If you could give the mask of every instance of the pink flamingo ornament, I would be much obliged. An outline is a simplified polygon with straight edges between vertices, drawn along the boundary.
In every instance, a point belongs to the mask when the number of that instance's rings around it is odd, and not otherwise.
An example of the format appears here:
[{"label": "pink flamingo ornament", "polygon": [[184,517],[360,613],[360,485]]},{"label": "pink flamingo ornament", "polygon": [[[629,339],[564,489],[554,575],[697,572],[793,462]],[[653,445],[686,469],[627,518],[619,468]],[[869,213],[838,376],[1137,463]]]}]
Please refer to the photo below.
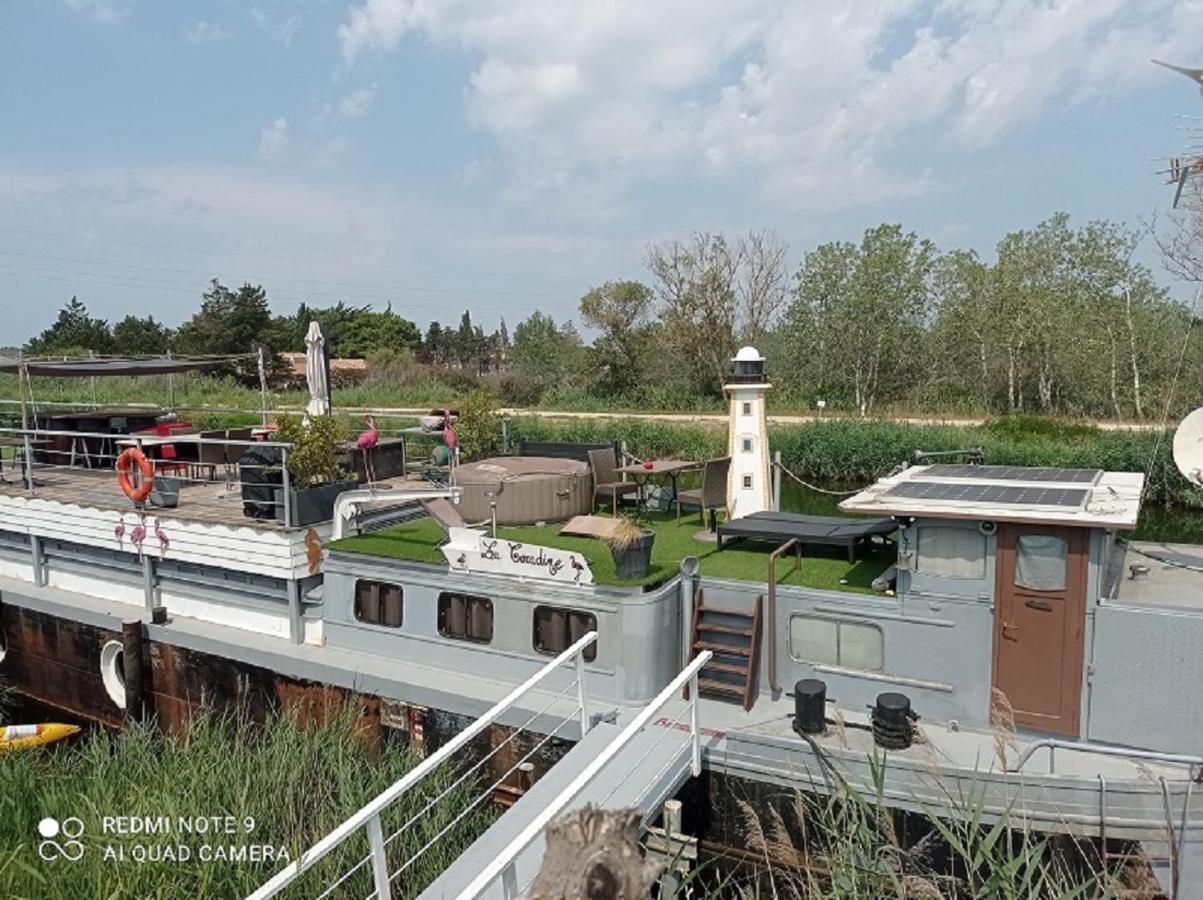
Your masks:
[{"label": "pink flamingo ornament", "polygon": [[364,421],[368,426],[368,430],[360,434],[355,444],[364,454],[365,473],[369,484],[375,481],[374,463],[373,454],[379,440],[379,431],[372,416],[364,415]]},{"label": "pink flamingo ornament", "polygon": [[120,548],[122,548],[126,529],[124,518],[122,515],[114,529],[114,536]]},{"label": "pink flamingo ornament", "polygon": [[444,418],[444,425],[443,436],[451,457],[454,458],[457,441],[457,436],[452,424],[452,418],[450,410],[445,409],[443,414]]},{"label": "pink flamingo ornament", "polygon": [[142,546],[146,536],[147,531],[144,520],[140,520],[131,531],[131,542],[137,551],[139,560],[141,560],[143,555]]},{"label": "pink flamingo ornament", "polygon": [[154,521],[154,533],[158,541],[160,549],[160,557],[165,558],[170,545],[169,539],[166,533],[161,527],[160,521],[157,517]]}]

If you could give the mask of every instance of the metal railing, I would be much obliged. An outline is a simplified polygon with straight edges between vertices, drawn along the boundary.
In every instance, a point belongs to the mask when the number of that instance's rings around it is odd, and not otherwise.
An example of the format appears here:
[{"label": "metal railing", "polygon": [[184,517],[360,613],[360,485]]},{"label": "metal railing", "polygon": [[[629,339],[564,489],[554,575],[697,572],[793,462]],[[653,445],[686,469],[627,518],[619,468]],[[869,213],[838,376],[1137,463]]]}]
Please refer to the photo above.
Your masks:
[{"label": "metal railing", "polygon": [[[220,490],[210,493],[192,491],[183,495],[186,507],[230,508],[231,503],[242,503],[243,473],[258,470],[278,472],[281,497],[254,501],[279,511],[278,520],[288,528],[295,520],[287,460],[293,445],[249,436],[206,437],[195,433],[153,434],[10,428],[0,427],[0,449],[12,450],[8,460],[0,459],[0,486],[19,484],[33,497],[41,490],[70,484],[73,502],[102,501],[111,503],[120,492],[113,471],[118,457],[127,447],[135,447],[152,457],[163,447],[171,447],[176,456],[151,458],[156,478],[173,478],[181,489],[209,486]],[[239,459],[250,446],[278,452],[279,460],[263,465],[244,463]],[[50,483],[39,480],[39,475],[77,476],[75,480]],[[8,461],[11,475],[19,471],[19,482],[6,477],[4,462]],[[224,447],[221,454],[206,454],[201,448]],[[256,487],[273,487],[270,480],[254,483]],[[218,429],[229,432],[243,429]],[[105,484],[106,476],[114,480]]]},{"label": "metal railing", "polygon": [[494,858],[460,894],[460,898],[476,898],[498,878],[502,876],[507,898],[517,896],[518,891],[512,867],[516,856],[531,843],[580,791],[642,731],[661,708],[689,684],[689,717],[690,771],[694,777],[701,775],[701,737],[698,718],[698,672],[711,659],[712,653],[707,650],[700,654],[667,685],[620,733],[607,747],[603,750],[503,849]]},{"label": "metal railing", "polygon": [[1056,774],[1055,754],[1058,749],[1070,752],[1085,753],[1122,758],[1136,761],[1188,766],[1191,780],[1198,781],[1203,779],[1203,757],[1097,744],[1075,742],[1051,738],[1039,740],[1029,745],[1018,758],[1013,766],[1007,767],[1006,772],[1020,772],[1037,752],[1044,749],[1048,749],[1048,774]]},{"label": "metal railing", "polygon": [[[597,640],[597,632],[589,632],[513,690],[466,728],[248,896],[247,900],[266,900],[277,895],[361,829],[366,832],[370,852],[317,896],[326,897],[361,867],[369,864],[376,900],[392,900],[391,883],[437,841],[468,814],[504,780],[505,775],[481,794],[434,837],[393,871],[389,872],[388,845],[514,737],[575,686],[577,706],[509,771],[513,771],[546,743],[566,722],[578,717],[583,735],[589,729],[589,717],[584,681],[584,651]],[[505,741],[472,767],[386,839],[381,816],[404,795],[494,723],[521,698],[562,666],[571,662],[575,667],[575,680],[510,735]]]}]

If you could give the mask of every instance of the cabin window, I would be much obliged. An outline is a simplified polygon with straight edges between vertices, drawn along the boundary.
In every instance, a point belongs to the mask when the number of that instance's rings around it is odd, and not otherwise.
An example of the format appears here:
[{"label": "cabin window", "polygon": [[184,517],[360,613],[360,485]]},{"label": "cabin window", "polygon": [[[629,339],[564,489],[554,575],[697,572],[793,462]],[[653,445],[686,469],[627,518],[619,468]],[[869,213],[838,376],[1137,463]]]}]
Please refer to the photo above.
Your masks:
[{"label": "cabin window", "polygon": [[1066,586],[1066,566],[1068,547],[1067,541],[1057,536],[1037,534],[1025,534],[1018,537],[1016,545],[1015,585],[1038,590],[1063,590]]},{"label": "cabin window", "polygon": [[883,634],[878,626],[870,623],[813,616],[795,615],[790,618],[790,655],[795,661],[820,665],[828,665],[873,672],[882,672],[884,664]]},{"label": "cabin window", "polygon": [[986,578],[987,538],[977,529],[952,526],[925,525],[917,528],[917,551],[915,571],[920,574],[944,577],[972,579],[982,579]]},{"label": "cabin window", "polygon": [[491,642],[493,635],[493,603],[487,598],[454,592],[441,592],[438,599],[438,627],[440,635],[456,639],[487,644]]},{"label": "cabin window", "polygon": [[391,627],[401,627],[403,619],[403,588],[399,585],[360,578],[356,583],[354,613],[356,619],[366,623]]},{"label": "cabin window", "polygon": [[751,416],[752,412],[751,402],[743,402],[742,407],[742,412],[743,416]]},{"label": "cabin window", "polygon": [[[564,651],[588,632],[598,630],[595,614],[558,607],[544,606],[537,606],[534,611],[533,624],[533,645],[535,650],[544,654],[554,656]],[[585,662],[591,662],[596,658],[597,641],[593,641],[583,652]]]}]

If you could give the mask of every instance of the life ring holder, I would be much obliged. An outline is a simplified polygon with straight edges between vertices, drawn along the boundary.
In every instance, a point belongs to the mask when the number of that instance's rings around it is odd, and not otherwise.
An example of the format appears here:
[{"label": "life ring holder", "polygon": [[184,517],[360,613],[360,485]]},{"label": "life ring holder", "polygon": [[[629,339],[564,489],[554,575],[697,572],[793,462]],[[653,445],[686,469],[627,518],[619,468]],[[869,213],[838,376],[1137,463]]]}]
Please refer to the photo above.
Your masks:
[{"label": "life ring holder", "polygon": [[123,644],[115,640],[109,640],[103,645],[100,655],[99,668],[104,688],[110,699],[121,709],[126,709],[127,702],[123,670]]},{"label": "life ring holder", "polygon": [[[154,469],[153,464],[138,447],[128,447],[118,457],[115,463],[119,484],[124,494],[136,504],[143,504],[154,488]],[[135,488],[130,476],[135,465],[141,475],[141,483]]]}]

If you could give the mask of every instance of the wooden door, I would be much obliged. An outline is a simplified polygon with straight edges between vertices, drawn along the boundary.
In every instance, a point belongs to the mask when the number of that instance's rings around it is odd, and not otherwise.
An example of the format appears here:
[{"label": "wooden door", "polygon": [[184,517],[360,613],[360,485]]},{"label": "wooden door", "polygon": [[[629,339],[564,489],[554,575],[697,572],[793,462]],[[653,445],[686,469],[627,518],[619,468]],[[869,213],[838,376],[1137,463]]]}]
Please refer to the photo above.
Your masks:
[{"label": "wooden door", "polygon": [[993,686],[1007,696],[1017,725],[1064,735],[1078,737],[1084,648],[1087,529],[1033,525],[999,525],[997,538],[993,668]]}]

